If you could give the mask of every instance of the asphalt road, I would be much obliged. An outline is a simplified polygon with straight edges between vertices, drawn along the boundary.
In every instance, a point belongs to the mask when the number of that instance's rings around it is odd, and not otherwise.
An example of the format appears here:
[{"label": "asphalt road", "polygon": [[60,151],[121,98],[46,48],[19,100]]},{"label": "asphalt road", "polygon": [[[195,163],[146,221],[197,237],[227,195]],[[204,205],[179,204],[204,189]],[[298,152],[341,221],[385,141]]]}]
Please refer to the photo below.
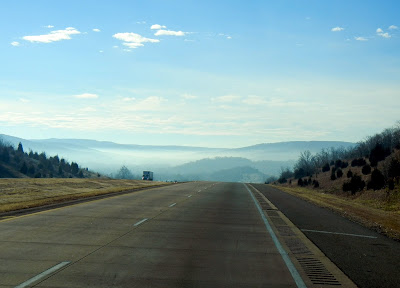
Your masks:
[{"label": "asphalt road", "polygon": [[305,283],[312,283],[305,276],[295,258],[291,257],[294,266],[290,267],[285,259],[290,252],[283,243],[284,257],[270,233],[246,185],[235,183],[217,183],[197,182],[163,187],[31,214],[18,217],[0,220],[0,287],[274,287],[300,287],[293,271],[297,269]]},{"label": "asphalt road", "polygon": [[[262,184],[254,186],[264,195],[300,229],[326,255],[361,288],[389,288],[400,287],[400,243],[392,240],[344,218],[327,209],[322,208],[274,188]],[[334,232],[332,233],[322,233],[324,232]]]}]

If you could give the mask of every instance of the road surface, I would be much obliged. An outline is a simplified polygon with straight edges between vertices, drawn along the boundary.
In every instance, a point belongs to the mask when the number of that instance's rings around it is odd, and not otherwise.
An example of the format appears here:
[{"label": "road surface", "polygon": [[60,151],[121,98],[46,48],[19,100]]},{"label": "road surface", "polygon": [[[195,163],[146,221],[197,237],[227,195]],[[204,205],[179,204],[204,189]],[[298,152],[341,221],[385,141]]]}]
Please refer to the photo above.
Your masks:
[{"label": "road surface", "polygon": [[400,287],[400,243],[383,236],[345,218],[327,209],[319,207],[301,199],[269,186],[260,184],[262,185],[253,185],[274,204],[315,244],[343,271],[360,287],[365,288],[387,288]]},{"label": "road surface", "polygon": [[193,182],[147,190],[26,215],[0,219],[0,287],[295,287],[331,287],[336,284],[345,287],[355,287],[353,283],[300,232],[278,209],[250,185],[230,183]]}]

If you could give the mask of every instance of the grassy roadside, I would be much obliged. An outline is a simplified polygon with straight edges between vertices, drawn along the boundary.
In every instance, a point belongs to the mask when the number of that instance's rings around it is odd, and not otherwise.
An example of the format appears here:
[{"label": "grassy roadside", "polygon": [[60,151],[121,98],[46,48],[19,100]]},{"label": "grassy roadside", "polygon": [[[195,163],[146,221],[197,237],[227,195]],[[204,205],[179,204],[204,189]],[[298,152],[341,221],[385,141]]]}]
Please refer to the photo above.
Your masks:
[{"label": "grassy roadside", "polygon": [[28,179],[0,179],[0,213],[58,203],[105,194],[119,192],[134,189],[167,185],[167,183],[159,182],[132,180],[94,179],[46,178],[34,179],[30,178]]},{"label": "grassy roadside", "polygon": [[320,189],[314,189],[301,187],[277,186],[272,186],[288,193],[306,200],[319,206],[328,208],[340,214],[369,228],[379,232],[395,240],[400,241],[400,193],[398,192],[387,197],[378,196],[375,191],[358,196],[350,197],[349,196],[326,193]]}]

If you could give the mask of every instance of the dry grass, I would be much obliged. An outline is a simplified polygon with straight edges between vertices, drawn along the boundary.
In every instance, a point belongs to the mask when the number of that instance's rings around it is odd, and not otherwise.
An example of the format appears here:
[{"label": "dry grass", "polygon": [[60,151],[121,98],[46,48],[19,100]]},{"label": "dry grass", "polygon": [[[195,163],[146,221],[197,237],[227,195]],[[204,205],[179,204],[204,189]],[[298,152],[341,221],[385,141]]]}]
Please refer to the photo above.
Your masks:
[{"label": "dry grass", "polygon": [[397,190],[388,194],[384,191],[367,191],[351,196],[339,191],[331,191],[335,188],[330,187],[329,191],[322,189],[305,188],[294,185],[281,185],[279,189],[299,197],[323,207],[328,208],[352,220],[360,223],[367,227],[386,235],[391,238],[400,241],[400,188],[397,186]]},{"label": "dry grass", "polygon": [[5,212],[51,204],[93,196],[110,193],[155,186],[166,185],[164,182],[159,182],[132,180],[91,179],[66,179],[46,178],[30,179],[0,179],[0,213]]}]

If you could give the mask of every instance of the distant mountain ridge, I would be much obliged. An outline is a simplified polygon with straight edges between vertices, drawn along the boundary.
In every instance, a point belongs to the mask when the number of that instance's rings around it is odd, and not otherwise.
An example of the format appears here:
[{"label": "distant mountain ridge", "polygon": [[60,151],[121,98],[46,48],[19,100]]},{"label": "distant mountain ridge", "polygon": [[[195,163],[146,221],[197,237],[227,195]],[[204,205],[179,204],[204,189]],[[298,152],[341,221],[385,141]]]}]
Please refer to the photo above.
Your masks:
[{"label": "distant mountain ridge", "polygon": [[[174,177],[187,180],[192,179],[184,176],[190,175],[193,179],[197,175],[199,179],[206,180],[214,177],[210,172],[225,171],[231,169],[231,174],[238,175],[237,171],[246,171],[242,168],[247,166],[250,176],[242,179],[260,179],[265,176],[278,175],[281,167],[291,167],[298,158],[301,152],[308,150],[312,153],[320,152],[321,148],[340,147],[348,148],[355,145],[355,143],[335,141],[300,141],[269,143],[265,143],[239,148],[216,148],[185,146],[175,146],[124,144],[120,144],[108,141],[102,141],[83,139],[56,139],[28,140],[16,137],[0,134],[0,139],[15,146],[21,141],[26,151],[32,150],[45,153],[50,156],[57,155],[71,161],[78,161],[82,165],[96,171],[107,174],[114,173],[123,165],[128,166],[137,176],[144,170],[154,171],[156,180],[165,180]],[[256,173],[253,169],[259,170]]]}]

